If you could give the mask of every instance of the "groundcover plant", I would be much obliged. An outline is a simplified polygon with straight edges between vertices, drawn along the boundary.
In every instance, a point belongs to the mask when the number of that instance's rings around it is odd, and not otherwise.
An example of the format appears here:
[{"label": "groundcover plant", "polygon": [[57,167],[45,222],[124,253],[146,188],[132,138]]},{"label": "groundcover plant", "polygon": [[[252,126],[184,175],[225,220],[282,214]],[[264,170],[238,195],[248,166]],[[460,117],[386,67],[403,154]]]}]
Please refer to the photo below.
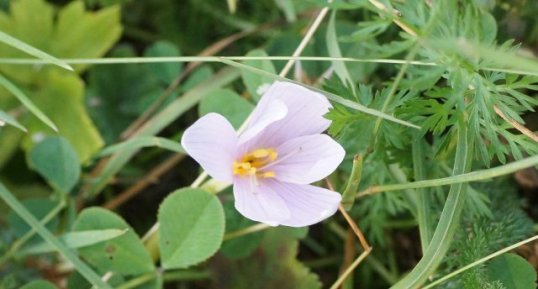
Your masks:
[{"label": "groundcover plant", "polygon": [[533,289],[537,287],[538,249],[537,242],[538,194],[538,59],[538,2],[521,0],[363,0],[185,1],[81,0],[77,1],[13,0],[0,3],[0,289],[107,288],[214,288],[309,289],[394,288]]}]

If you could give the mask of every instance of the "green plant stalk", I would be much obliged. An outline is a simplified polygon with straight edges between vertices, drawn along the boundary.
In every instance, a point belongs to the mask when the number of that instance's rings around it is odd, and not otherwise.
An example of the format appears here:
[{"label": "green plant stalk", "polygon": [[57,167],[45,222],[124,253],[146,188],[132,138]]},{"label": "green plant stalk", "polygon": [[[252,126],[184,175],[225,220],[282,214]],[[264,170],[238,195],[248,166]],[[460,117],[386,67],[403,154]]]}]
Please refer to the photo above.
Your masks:
[{"label": "green plant stalk", "polygon": [[164,272],[163,277],[163,281],[165,282],[183,280],[201,280],[210,278],[211,276],[209,271],[202,271],[186,270],[182,270],[180,271],[174,271]]},{"label": "green plant stalk", "polygon": [[148,273],[141,275],[126,282],[115,288],[118,289],[129,289],[138,287],[156,278],[157,276],[155,272],[150,272],[152,273]]},{"label": "green plant stalk", "polygon": [[15,213],[16,213],[47,242],[58,250],[67,260],[71,262],[78,272],[97,288],[102,289],[113,289],[110,285],[101,280],[100,276],[95,273],[90,267],[80,260],[76,254],[72,250],[67,247],[49,231],[5,188],[5,186],[0,182],[0,196]]},{"label": "green plant stalk", "polygon": [[[239,70],[232,68],[224,68],[211,78],[203,82],[170,104],[163,110],[147,122],[132,138],[144,136],[151,136],[155,135],[184,113],[194,106],[213,90],[229,84],[240,76]],[[92,198],[99,194],[106,185],[112,178],[135,154],[139,149],[134,148],[117,153],[112,156],[101,173],[91,185],[85,193],[86,197]]]},{"label": "green plant stalk", "polygon": [[499,166],[494,168],[456,175],[450,177],[428,180],[407,183],[399,184],[394,184],[377,186],[368,191],[357,194],[358,198],[378,193],[389,191],[396,191],[400,190],[433,187],[484,180],[486,180],[516,172],[520,170],[538,165],[538,155],[530,157],[501,166]]},{"label": "green plant stalk", "polygon": [[347,184],[344,190],[341,202],[346,211],[350,211],[353,205],[355,198],[355,193],[358,189],[361,179],[362,171],[363,159],[361,155],[355,155],[353,159],[353,164],[351,173]]},{"label": "green plant stalk", "polygon": [[[391,289],[410,289],[419,288],[436,269],[443,259],[449,248],[455,232],[458,227],[463,207],[465,203],[466,195],[465,191],[467,186],[465,183],[452,184],[438,223],[429,246],[419,262],[408,275],[391,287]],[[454,166],[453,171],[454,175],[461,174],[469,170],[472,160],[472,139],[469,135],[466,124],[462,119],[458,123],[458,141]]]},{"label": "green plant stalk", "polygon": [[[418,189],[416,190],[417,206],[417,221],[419,226],[419,230],[422,252],[426,251],[433,234],[433,227],[431,215],[432,215],[430,207],[431,203],[431,196],[424,190]],[[425,145],[423,139],[417,139],[412,144],[413,169],[415,180],[422,180],[426,178],[424,170],[425,165],[424,158],[424,151]]]}]

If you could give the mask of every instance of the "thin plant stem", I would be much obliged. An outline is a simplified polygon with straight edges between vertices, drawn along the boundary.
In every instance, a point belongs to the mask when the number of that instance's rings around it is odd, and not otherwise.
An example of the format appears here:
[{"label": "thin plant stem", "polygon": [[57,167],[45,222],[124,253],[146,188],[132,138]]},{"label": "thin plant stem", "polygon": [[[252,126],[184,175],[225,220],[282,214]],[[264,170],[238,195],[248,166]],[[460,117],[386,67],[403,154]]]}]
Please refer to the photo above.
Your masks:
[{"label": "thin plant stem", "polygon": [[450,273],[421,288],[426,289],[434,287],[459,274],[476,266],[496,257],[512,250],[523,245],[538,239],[538,235],[529,238],[522,241],[509,246],[493,253],[487,256],[473,262],[455,271]]},{"label": "thin plant stem", "polygon": [[[294,57],[301,55],[303,51],[311,39],[328,12],[330,7],[324,7],[318,14],[312,24],[296,49],[292,55]],[[279,76],[283,77],[287,75],[289,71],[293,66],[296,60],[290,59],[279,74]],[[332,0],[327,1],[329,2],[329,4]]]},{"label": "thin plant stem", "polygon": [[538,155],[530,157],[508,164],[489,169],[476,171],[468,173],[443,178],[398,184],[391,184],[371,187],[361,192],[357,193],[357,198],[361,198],[366,196],[388,191],[395,191],[400,190],[433,187],[462,183],[485,180],[505,175],[530,167],[538,165]]},{"label": "thin plant stem", "polygon": [[256,232],[264,230],[270,228],[270,226],[266,224],[261,223],[259,224],[253,225],[245,228],[230,232],[225,234],[223,239],[224,241],[229,240],[243,236]]},{"label": "thin plant stem", "polygon": [[330,288],[331,289],[337,289],[346,279],[354,270],[370,253],[372,249],[373,248],[368,248],[368,249],[359,255],[358,257],[344,272],[335,282]]}]

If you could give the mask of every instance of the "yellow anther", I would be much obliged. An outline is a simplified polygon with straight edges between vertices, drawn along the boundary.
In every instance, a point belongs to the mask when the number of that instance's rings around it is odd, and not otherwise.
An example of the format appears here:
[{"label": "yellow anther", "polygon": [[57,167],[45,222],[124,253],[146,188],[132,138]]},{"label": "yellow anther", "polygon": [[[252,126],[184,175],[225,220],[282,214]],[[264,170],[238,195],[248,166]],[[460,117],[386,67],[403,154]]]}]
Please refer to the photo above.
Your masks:
[{"label": "yellow anther", "polygon": [[271,178],[275,177],[275,172],[271,171],[266,171],[268,172],[264,172],[257,175],[258,176],[262,178]]},{"label": "yellow anther", "polygon": [[270,148],[266,149],[264,148],[260,148],[252,151],[244,155],[239,161],[235,161],[232,166],[233,170],[233,174],[241,176],[254,175],[258,177],[265,178],[270,178],[275,176],[275,173],[270,171],[266,172],[257,172],[260,168],[264,167],[276,159],[278,155],[275,149]]}]

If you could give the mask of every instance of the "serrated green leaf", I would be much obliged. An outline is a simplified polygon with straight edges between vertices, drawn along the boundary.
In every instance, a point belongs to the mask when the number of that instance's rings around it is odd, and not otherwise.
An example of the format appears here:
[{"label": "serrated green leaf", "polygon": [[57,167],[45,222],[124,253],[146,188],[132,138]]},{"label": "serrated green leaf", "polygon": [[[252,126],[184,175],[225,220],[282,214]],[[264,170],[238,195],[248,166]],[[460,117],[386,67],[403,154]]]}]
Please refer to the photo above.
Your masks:
[{"label": "serrated green leaf", "polygon": [[[117,41],[121,33],[119,6],[113,6],[94,12],[86,12],[82,1],[74,1],[68,4],[56,14],[55,7],[43,0],[19,0],[10,3],[10,15],[0,11],[0,30],[34,47],[63,58],[71,58],[75,57],[86,58],[100,57]],[[3,66],[1,69],[5,74],[21,83],[29,84],[38,81],[38,73],[48,69],[37,69],[31,66]],[[18,58],[24,58],[24,53],[9,46],[1,45],[0,50],[1,57]],[[74,65],[75,71],[82,72],[88,65]]]},{"label": "serrated green leaf", "polygon": [[254,105],[249,102],[233,91],[226,89],[220,89],[213,92],[201,101],[198,109],[200,117],[211,112],[215,112],[220,114],[230,121],[234,128],[238,129],[254,108]]},{"label": "serrated green leaf", "polygon": [[150,272],[154,270],[153,262],[149,254],[145,249],[141,241],[132,228],[120,217],[114,213],[101,208],[90,208],[84,210],[78,217],[74,225],[74,231],[80,232],[80,231],[112,229],[127,230],[127,232],[119,237],[79,249],[79,253],[86,261],[94,266],[102,273],[110,271],[119,274],[140,274]]},{"label": "serrated green leaf", "polygon": [[39,280],[38,281],[34,281],[25,285],[19,288],[22,289],[57,289],[57,287],[53,284],[47,281]]},{"label": "serrated green leaf", "polygon": [[163,267],[167,269],[178,268],[185,268],[196,264],[206,259],[211,256],[220,248],[224,234],[225,219],[223,209],[219,200],[213,195],[201,189],[191,189],[187,188],[178,190],[174,192],[164,200],[160,207],[158,215],[159,226],[159,239],[161,256]]},{"label": "serrated green leaf", "polygon": [[[46,85],[36,93],[36,103],[58,126],[60,135],[66,138],[75,150],[81,163],[85,162],[97,151],[102,147],[103,143],[99,133],[93,124],[86,111],[83,102],[84,83],[76,75],[65,75],[56,70],[49,73],[46,78]],[[42,124],[36,119],[29,119],[25,124],[28,129],[31,133],[24,136],[23,143],[24,148],[29,152],[35,144],[35,140],[38,140],[49,135],[56,135]]]},{"label": "serrated green leaf", "polygon": [[54,188],[58,191],[65,194],[69,193],[78,181],[81,173],[80,164],[77,155],[73,148],[67,140],[61,137],[48,137],[33,147],[33,148],[30,152],[29,165],[35,170]]},{"label": "serrated green leaf", "polygon": [[537,273],[531,264],[519,255],[507,253],[494,259],[487,264],[487,268],[490,279],[501,281],[505,289],[535,289],[537,285]]},{"label": "serrated green leaf", "polygon": [[[58,238],[68,247],[71,248],[80,248],[96,244],[104,241],[113,239],[122,235],[126,233],[126,230],[114,229],[106,229],[102,230],[94,230],[75,232],[69,232]],[[24,255],[29,254],[38,254],[51,252],[56,251],[54,247],[47,243],[39,243],[22,249],[19,253]]]},{"label": "serrated green leaf", "polygon": [[[158,63],[148,64],[149,71],[150,71],[160,80],[166,84],[171,83],[180,73],[182,69],[183,63],[179,62],[170,62],[166,63]],[[177,56],[181,56],[179,49],[172,43],[165,41],[158,41],[149,47],[144,53],[144,57],[154,57]]]},{"label": "serrated green leaf", "polygon": [[[256,101],[259,100],[264,91],[264,87],[267,87],[274,82],[274,79],[265,75],[256,74],[250,71],[242,70],[241,75],[244,83],[249,93]],[[276,75],[276,71],[271,61],[267,60],[246,60],[243,64],[263,70]],[[255,49],[248,52],[245,56],[257,57],[261,57],[268,56],[264,50],[259,49]]]}]

